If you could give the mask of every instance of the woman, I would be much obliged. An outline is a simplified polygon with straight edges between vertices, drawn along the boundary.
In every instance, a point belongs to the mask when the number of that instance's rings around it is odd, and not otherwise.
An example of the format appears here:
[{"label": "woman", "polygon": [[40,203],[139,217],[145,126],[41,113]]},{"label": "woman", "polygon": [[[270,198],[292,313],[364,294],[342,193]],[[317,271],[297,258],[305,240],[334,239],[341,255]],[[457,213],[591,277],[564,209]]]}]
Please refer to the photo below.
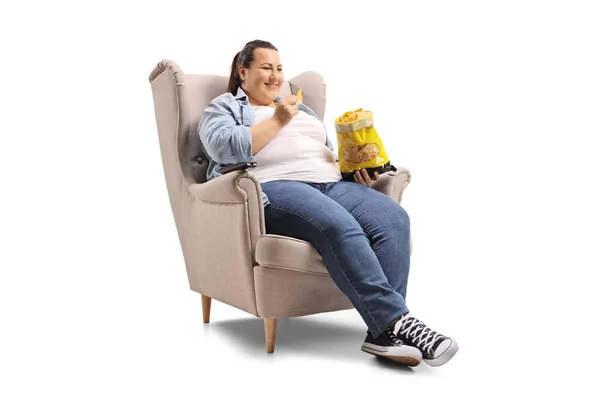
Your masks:
[{"label": "woman", "polygon": [[207,174],[208,180],[218,176],[222,165],[254,160],[259,164],[252,171],[261,184],[267,233],[293,237],[312,243],[320,254],[334,282],[350,300],[367,325],[369,331],[360,350],[412,366],[418,365],[423,360],[434,367],[447,362],[459,350],[456,341],[432,330],[410,313],[405,302],[410,260],[410,222],[406,211],[391,198],[369,187],[372,181],[365,169],[357,171],[353,182],[342,181],[337,159],[323,123],[310,108],[298,103],[295,95],[280,99],[278,95],[284,80],[278,50],[268,42],[256,40],[247,44],[233,59],[228,92],[214,99],[206,109],[199,125],[199,135],[211,160]]}]

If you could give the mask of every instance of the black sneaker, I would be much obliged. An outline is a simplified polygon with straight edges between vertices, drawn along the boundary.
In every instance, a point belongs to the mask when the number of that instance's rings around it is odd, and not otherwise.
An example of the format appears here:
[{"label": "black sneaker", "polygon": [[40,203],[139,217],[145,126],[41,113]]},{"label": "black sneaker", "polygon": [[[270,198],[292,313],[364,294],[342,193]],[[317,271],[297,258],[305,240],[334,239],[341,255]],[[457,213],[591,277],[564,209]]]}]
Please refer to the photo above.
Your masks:
[{"label": "black sneaker", "polygon": [[440,334],[427,327],[423,322],[413,316],[409,312],[400,318],[393,326],[393,333],[405,343],[410,346],[418,348],[423,353],[423,361],[430,365],[435,367],[443,365],[451,359],[456,353],[459,347],[456,341],[446,336]]},{"label": "black sneaker", "polygon": [[392,331],[392,326],[376,338],[373,337],[370,332],[367,332],[367,336],[361,348],[362,351],[378,356],[390,359],[396,362],[410,366],[418,366],[423,357],[420,350],[414,347],[409,346],[403,343]]}]

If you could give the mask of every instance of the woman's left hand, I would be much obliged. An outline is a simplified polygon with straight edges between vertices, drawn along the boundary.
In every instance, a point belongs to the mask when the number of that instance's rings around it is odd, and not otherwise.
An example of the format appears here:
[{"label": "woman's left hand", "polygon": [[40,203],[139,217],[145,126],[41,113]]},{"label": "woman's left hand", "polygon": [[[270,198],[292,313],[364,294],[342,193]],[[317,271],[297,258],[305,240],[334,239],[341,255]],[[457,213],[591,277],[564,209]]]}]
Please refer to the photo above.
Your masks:
[{"label": "woman's left hand", "polygon": [[364,168],[359,171],[354,172],[354,182],[362,184],[366,186],[370,186],[372,182],[373,182],[379,179],[379,175],[376,171],[373,178],[370,177],[367,171]]}]

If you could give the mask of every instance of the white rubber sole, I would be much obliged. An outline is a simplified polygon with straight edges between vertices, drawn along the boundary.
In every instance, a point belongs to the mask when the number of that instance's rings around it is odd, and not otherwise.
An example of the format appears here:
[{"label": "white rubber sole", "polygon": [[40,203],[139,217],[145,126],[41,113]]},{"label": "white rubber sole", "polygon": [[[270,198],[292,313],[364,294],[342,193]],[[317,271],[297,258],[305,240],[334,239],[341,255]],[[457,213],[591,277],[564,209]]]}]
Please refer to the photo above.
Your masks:
[{"label": "white rubber sole", "polygon": [[411,346],[404,345],[399,347],[392,347],[378,346],[370,343],[364,342],[361,348],[362,351],[381,357],[383,357],[399,363],[410,366],[418,366],[422,360],[422,354],[418,349]]},{"label": "white rubber sole", "polygon": [[458,351],[459,347],[456,341],[452,339],[450,346],[446,349],[447,350],[435,359],[423,359],[427,364],[433,367],[438,367],[448,362]]}]

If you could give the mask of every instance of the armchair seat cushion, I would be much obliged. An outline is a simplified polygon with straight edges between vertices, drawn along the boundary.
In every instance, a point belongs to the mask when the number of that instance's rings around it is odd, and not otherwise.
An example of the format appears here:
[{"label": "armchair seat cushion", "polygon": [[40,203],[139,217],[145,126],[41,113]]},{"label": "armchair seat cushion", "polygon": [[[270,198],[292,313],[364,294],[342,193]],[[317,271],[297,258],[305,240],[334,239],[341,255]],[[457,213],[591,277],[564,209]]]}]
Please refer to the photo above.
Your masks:
[{"label": "armchair seat cushion", "polygon": [[278,268],[314,274],[328,275],[328,272],[324,264],[321,256],[312,244],[308,242],[294,238],[279,235],[267,234],[262,236],[257,239],[255,257],[257,263],[262,266],[274,268]]}]

